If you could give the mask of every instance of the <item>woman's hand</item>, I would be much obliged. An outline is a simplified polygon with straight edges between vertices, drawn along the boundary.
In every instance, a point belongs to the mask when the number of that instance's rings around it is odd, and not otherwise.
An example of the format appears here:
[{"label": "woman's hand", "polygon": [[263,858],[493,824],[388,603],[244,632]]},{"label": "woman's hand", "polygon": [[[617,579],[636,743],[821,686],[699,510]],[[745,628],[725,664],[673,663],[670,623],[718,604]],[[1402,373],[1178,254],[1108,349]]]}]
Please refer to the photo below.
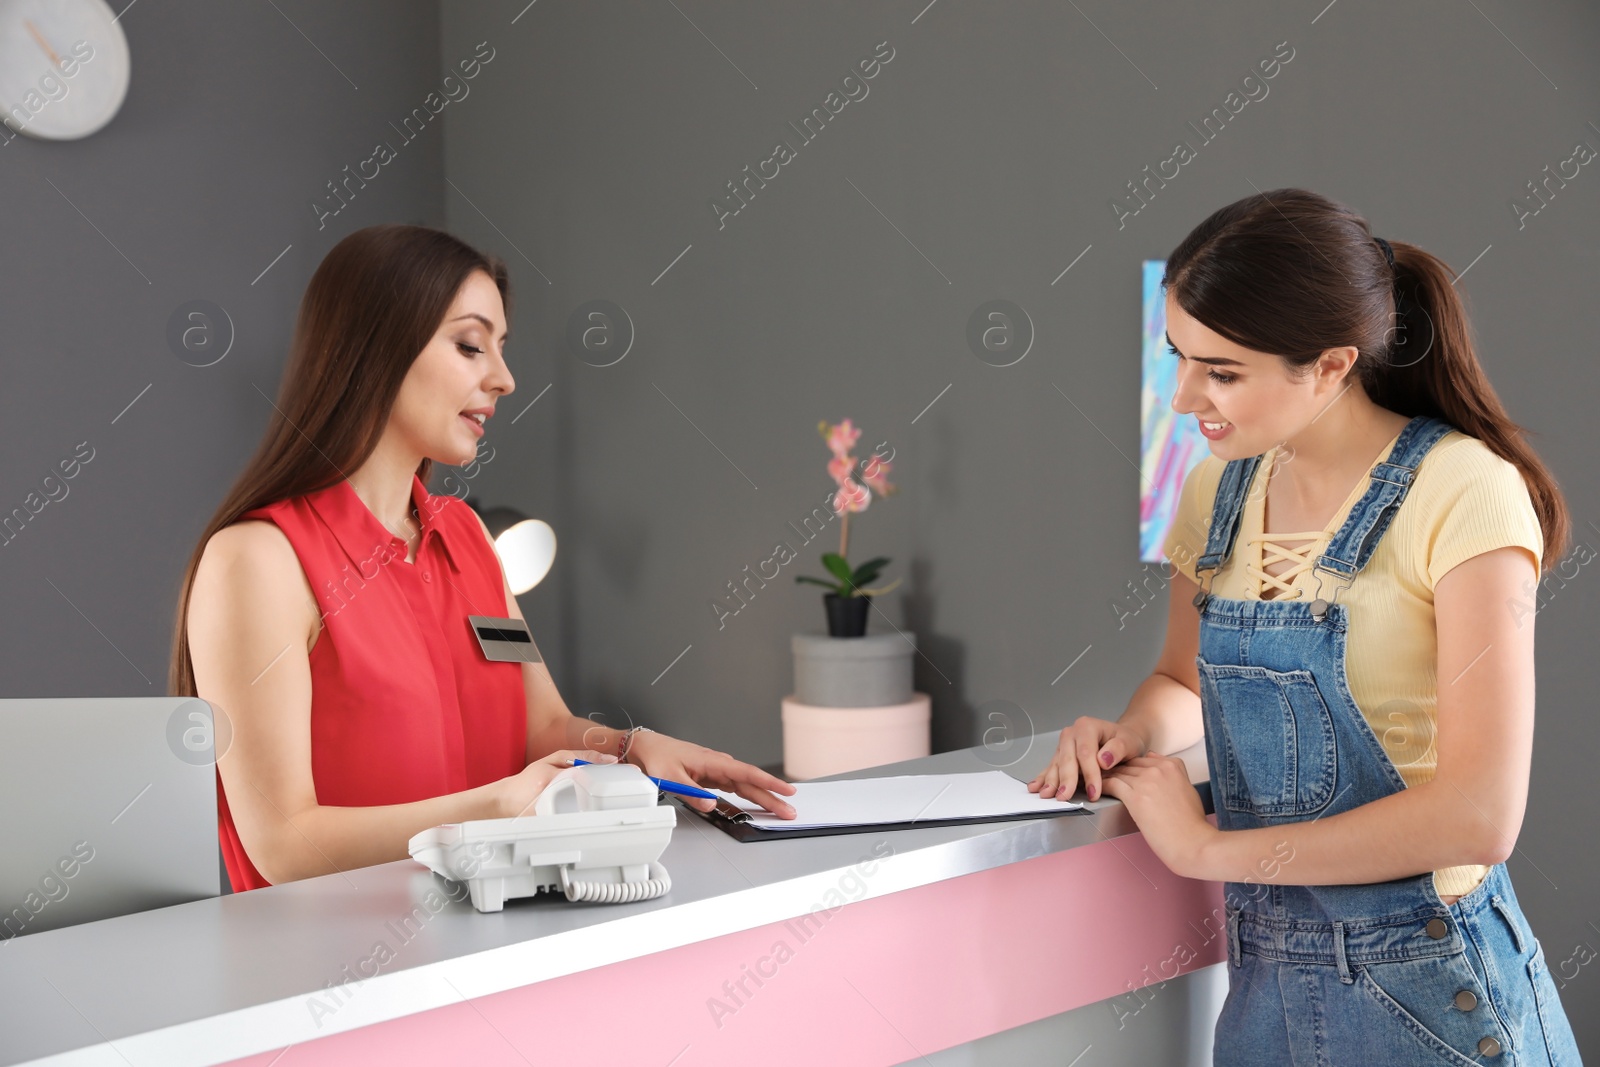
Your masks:
[{"label": "woman's hand", "polygon": [[558,773],[572,766],[575,758],[594,763],[616,763],[618,758],[614,755],[588,750],[557,750],[542,758],[527,764],[521,772],[499,780],[499,816],[507,818],[533,814],[534,802]]},{"label": "woman's hand", "polygon": [[1143,755],[1148,747],[1145,738],[1128,725],[1082,715],[1060,733],[1056,753],[1044,771],[1028,783],[1028,789],[1047,799],[1053,796],[1065,802],[1076,792],[1080,774],[1088,799],[1099,799],[1102,772],[1129,758]]},{"label": "woman's hand", "polygon": [[1199,794],[1189,780],[1186,764],[1175,756],[1143,755],[1127,760],[1104,775],[1105,794],[1123,802],[1154,853],[1175,873],[1185,877],[1204,878],[1203,852],[1220,831],[1207,820]]},{"label": "woman's hand", "polygon": [[[756,767],[738,760],[728,754],[658,733],[642,731],[634,734],[629,750],[629,762],[639,764],[648,776],[734,793],[783,818],[795,818],[795,809],[773,793],[793,794],[796,787]],[[704,813],[715,809],[717,801],[707,798],[680,796],[681,801]]]}]

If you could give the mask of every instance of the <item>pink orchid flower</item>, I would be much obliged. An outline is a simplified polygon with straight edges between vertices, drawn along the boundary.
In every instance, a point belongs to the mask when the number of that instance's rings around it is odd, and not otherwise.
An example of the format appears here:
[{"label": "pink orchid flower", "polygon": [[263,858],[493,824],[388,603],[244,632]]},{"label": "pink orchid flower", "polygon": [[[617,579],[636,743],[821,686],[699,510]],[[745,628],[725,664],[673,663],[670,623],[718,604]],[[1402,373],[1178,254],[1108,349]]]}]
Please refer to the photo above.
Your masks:
[{"label": "pink orchid flower", "polygon": [[835,513],[842,514],[865,511],[870,503],[871,493],[865,486],[853,481],[841,485],[835,494],[831,505]]},{"label": "pink orchid flower", "polygon": [[861,477],[863,482],[873,490],[881,495],[889,495],[895,492],[895,487],[888,481],[887,476],[893,465],[888,461],[881,459],[875,454],[864,466]]},{"label": "pink orchid flower", "polygon": [[862,432],[860,428],[853,426],[851,419],[845,418],[842,422],[827,429],[825,434],[828,446],[835,455],[844,457],[854,448]]}]

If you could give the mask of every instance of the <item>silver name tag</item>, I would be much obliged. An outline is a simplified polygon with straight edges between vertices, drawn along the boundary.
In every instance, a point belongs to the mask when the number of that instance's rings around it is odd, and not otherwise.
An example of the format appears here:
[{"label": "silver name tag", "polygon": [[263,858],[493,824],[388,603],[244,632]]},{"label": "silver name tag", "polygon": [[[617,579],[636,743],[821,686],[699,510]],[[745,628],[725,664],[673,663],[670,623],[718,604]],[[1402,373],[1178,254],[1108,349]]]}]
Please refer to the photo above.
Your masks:
[{"label": "silver name tag", "polygon": [[469,623],[487,660],[534,663],[543,663],[542,658],[525,623],[519,619],[468,615]]}]

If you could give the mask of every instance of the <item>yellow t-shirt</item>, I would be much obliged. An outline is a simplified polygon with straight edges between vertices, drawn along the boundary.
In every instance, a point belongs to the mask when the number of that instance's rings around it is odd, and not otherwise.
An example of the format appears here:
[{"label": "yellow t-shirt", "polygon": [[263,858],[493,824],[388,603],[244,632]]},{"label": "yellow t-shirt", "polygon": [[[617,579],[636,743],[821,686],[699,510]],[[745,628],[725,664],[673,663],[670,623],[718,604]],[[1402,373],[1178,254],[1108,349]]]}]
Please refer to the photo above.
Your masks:
[{"label": "yellow t-shirt", "polygon": [[[1508,545],[1526,548],[1538,568],[1542,564],[1543,532],[1521,471],[1475,438],[1453,430],[1436,442],[1420,463],[1406,497],[1363,570],[1336,597],[1349,611],[1346,662],[1350,694],[1408,786],[1431,780],[1436,770],[1437,652],[1433,589],[1445,573],[1470,557]],[[1261,535],[1266,487],[1278,448],[1262,456],[1244,506],[1231,559],[1212,575],[1211,594],[1232,599],[1312,599],[1318,594],[1312,567],[1370,484],[1370,471],[1354,486],[1329,526],[1312,540],[1294,540],[1287,532],[1273,535],[1288,543],[1280,547]],[[1224,460],[1209,454],[1187,475],[1163,550],[1175,568],[1196,582],[1195,562],[1203,554]],[[1464,894],[1480,883],[1489,868],[1465,864],[1433,871],[1435,890],[1441,895]],[[1262,563],[1303,556],[1305,560],[1274,578],[1266,574]],[[1322,595],[1328,596],[1343,583],[1325,576]],[[1398,433],[1372,463],[1389,457]]]}]

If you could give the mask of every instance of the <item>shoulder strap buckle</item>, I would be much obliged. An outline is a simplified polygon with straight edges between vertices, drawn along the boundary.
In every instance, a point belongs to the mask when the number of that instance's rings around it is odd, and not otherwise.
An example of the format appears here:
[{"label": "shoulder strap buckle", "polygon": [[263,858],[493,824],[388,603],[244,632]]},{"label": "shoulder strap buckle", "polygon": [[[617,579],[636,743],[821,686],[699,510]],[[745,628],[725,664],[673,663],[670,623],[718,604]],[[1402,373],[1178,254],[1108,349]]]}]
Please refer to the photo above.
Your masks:
[{"label": "shoulder strap buckle", "polygon": [[[1323,566],[1320,560],[1312,570],[1317,583],[1315,598],[1309,603],[1314,620],[1319,623],[1324,621],[1329,607],[1337,598],[1339,593],[1353,584],[1354,575],[1342,574]],[[1324,574],[1333,575],[1341,580],[1334,590],[1330,597],[1325,599],[1322,595]]]},{"label": "shoulder strap buckle", "polygon": [[1214,573],[1219,569],[1217,565],[1202,567],[1197,566],[1196,575],[1200,582],[1200,588],[1192,600],[1193,605],[1202,614],[1211,595],[1210,586]]}]

